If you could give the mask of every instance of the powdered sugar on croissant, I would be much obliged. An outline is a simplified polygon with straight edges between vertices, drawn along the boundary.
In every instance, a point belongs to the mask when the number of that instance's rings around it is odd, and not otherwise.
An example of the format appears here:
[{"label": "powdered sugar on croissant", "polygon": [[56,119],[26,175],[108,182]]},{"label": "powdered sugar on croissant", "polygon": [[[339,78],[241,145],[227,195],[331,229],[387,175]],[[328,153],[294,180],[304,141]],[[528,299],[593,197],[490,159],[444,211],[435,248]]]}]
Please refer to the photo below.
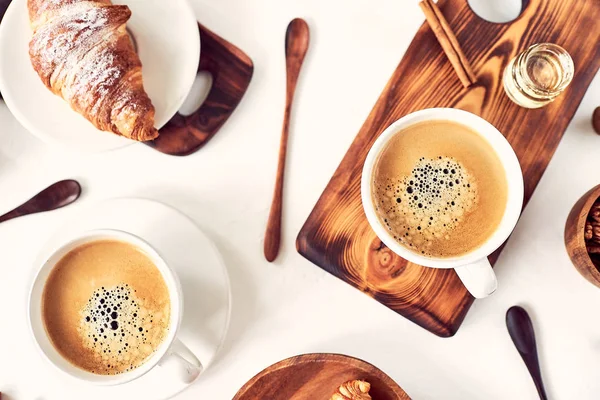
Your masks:
[{"label": "powdered sugar on croissant", "polygon": [[141,63],[126,31],[126,23],[132,15],[127,6],[112,5],[109,0],[92,1],[70,0],[28,0],[29,15],[33,33],[29,51],[32,64],[44,84],[54,93],[68,102],[73,109],[85,117],[99,129],[140,141],[152,140],[158,136],[158,132],[154,127],[154,108],[143,87]]}]

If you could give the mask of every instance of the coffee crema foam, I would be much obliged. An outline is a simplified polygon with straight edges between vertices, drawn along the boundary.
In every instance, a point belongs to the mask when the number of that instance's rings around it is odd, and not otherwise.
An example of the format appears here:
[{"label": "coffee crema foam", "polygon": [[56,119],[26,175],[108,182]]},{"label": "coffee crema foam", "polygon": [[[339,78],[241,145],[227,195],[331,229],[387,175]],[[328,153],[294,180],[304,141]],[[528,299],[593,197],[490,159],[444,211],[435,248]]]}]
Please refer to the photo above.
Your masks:
[{"label": "coffee crema foam", "polygon": [[476,181],[464,167],[457,161],[451,158],[440,156],[436,159],[420,158],[409,177],[397,180],[389,179],[388,184],[383,186],[380,182],[376,190],[380,195],[380,202],[376,207],[389,231],[393,233],[395,239],[421,253],[429,256],[433,255],[428,251],[436,239],[442,238],[451,239],[447,233],[453,230],[477,204],[478,200]]},{"label": "coffee crema foam", "polygon": [[504,167],[491,145],[476,132],[461,124],[451,121],[436,120],[413,124],[393,136],[381,153],[374,168],[371,187],[373,204],[378,218],[397,242],[411,251],[428,257],[441,258],[461,256],[481,246],[496,230],[502,219],[506,207],[508,187]]},{"label": "coffee crema foam", "polygon": [[91,373],[112,374],[127,372],[141,365],[146,359],[152,355],[168,331],[168,310],[160,311],[152,313],[144,307],[143,301],[137,298],[135,291],[131,289],[127,283],[112,287],[102,287],[93,293],[82,313],[81,323],[78,329],[86,347],[97,355],[96,360],[98,365],[97,370],[91,369]]}]

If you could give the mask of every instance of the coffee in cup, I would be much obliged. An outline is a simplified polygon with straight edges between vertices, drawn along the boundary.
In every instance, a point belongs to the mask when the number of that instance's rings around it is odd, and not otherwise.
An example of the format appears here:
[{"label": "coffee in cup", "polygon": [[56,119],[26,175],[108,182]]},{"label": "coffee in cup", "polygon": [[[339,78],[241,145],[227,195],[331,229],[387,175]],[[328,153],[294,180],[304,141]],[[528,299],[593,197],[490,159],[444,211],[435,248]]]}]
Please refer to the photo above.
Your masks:
[{"label": "coffee in cup", "polygon": [[153,355],[168,335],[170,327],[171,302],[168,287],[161,273],[148,254],[133,244],[117,240],[96,240],[79,246],[70,251],[59,260],[50,273],[44,287],[42,298],[42,317],[45,329],[52,344],[60,354],[72,364],[88,372],[101,375],[114,375],[135,370]]},{"label": "coffee in cup", "polygon": [[427,257],[441,258],[460,257],[482,246],[498,228],[505,212],[508,194],[506,174],[502,162],[488,141],[472,129],[457,122],[446,120],[430,120],[411,125],[397,132],[384,147],[373,169],[372,184],[372,200],[378,218],[397,242],[412,251]]}]

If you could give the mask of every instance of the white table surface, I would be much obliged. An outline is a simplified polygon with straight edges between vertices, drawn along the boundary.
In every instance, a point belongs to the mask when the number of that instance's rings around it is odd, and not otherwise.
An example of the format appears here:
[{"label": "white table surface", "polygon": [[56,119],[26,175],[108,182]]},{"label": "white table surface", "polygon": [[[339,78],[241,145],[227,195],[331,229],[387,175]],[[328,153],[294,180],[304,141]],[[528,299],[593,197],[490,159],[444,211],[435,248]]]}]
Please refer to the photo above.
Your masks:
[{"label": "white table surface", "polygon": [[[83,208],[103,199],[136,195],[161,200],[191,215],[217,244],[226,261],[231,278],[234,304],[230,330],[218,361],[178,399],[230,399],[241,385],[263,368],[286,357],[306,352],[336,352],[352,355],[376,364],[393,378],[415,399],[536,399],[535,388],[503,325],[506,310],[517,303],[526,307],[534,318],[543,373],[551,399],[597,399],[600,392],[600,318],[600,290],[583,279],[572,267],[563,246],[563,228],[568,211],[581,194],[600,182],[600,137],[593,133],[589,119],[595,106],[600,105],[600,79],[596,76],[513,236],[498,263],[499,290],[492,297],[475,303],[455,338],[444,339],[436,337],[306,261],[295,250],[294,239],[424,18],[415,3],[396,0],[218,0],[193,0],[198,19],[248,53],[257,67],[249,90],[232,119],[205,148],[190,158],[168,158],[140,144],[106,154],[89,156],[65,153],[48,147],[27,133],[0,102],[0,210],[9,210],[52,181],[69,177],[81,180],[85,192],[79,204],[54,212],[0,224],[0,390],[12,399],[47,399],[36,388],[36,382],[53,376],[31,376],[24,348],[30,347],[23,304],[36,252],[58,227]],[[306,18],[312,29],[311,47],[298,89],[289,150],[282,251],[274,265],[263,260],[262,241],[273,187],[284,100],[283,38],[287,23],[297,15]]]}]

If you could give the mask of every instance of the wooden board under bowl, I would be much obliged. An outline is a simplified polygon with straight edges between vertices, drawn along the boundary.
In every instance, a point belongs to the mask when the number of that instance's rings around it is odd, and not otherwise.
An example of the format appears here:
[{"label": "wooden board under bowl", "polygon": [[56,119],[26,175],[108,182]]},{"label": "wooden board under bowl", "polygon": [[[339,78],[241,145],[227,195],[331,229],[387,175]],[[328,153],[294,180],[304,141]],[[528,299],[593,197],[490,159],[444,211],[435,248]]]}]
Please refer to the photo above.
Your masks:
[{"label": "wooden board under bowl", "polygon": [[378,368],[360,359],[338,354],[307,354],[290,358],[279,362],[267,368],[255,376],[238,391],[233,400],[255,400],[259,399],[280,400],[329,400],[341,384],[353,380],[365,380],[371,384],[370,394],[374,400],[410,400],[409,396],[388,376]]},{"label": "wooden board under bowl", "polygon": [[[523,0],[523,13],[513,22],[501,24],[487,22],[474,14],[465,0],[440,0],[438,4],[458,39],[477,76],[478,82],[467,89],[463,88],[427,23],[422,25],[372,111],[296,239],[298,251],[312,262],[405,317],[437,335],[447,337],[456,333],[474,300],[463,286],[453,270],[434,270],[410,263],[391,252],[376,236],[368,224],[362,207],[360,194],[361,172],[368,151],[381,132],[394,121],[413,111],[434,107],[454,107],[475,113],[495,125],[506,137],[515,149],[524,173],[525,187],[525,202],[529,200],[600,65],[600,0]],[[504,92],[501,80],[503,70],[512,58],[533,44],[540,42],[553,42],[565,48],[573,58],[576,72],[572,83],[556,101],[544,108],[533,110],[524,109],[511,102]],[[404,7],[417,7],[417,2],[406,2]],[[490,258],[493,263],[497,258],[498,252]]]}]

